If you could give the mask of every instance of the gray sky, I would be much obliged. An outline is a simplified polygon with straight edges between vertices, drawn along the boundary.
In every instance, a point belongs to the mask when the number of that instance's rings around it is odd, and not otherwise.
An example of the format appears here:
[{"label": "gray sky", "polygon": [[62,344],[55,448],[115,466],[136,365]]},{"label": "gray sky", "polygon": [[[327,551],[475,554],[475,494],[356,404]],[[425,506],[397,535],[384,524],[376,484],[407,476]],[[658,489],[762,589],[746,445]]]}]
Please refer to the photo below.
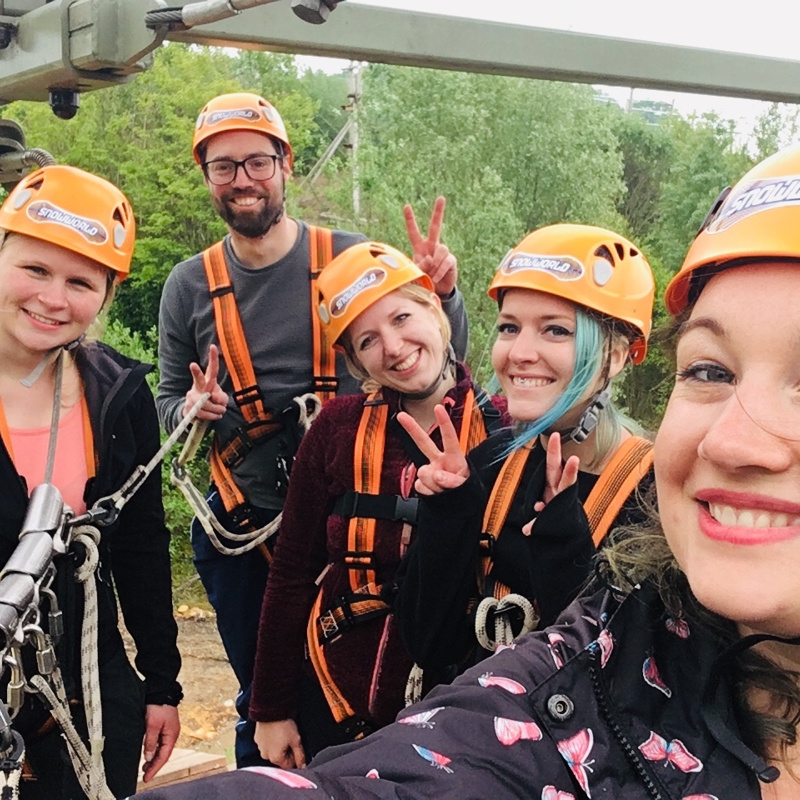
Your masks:
[{"label": "gray sky", "polygon": [[[673,0],[655,3],[644,0],[562,0],[554,3],[537,0],[353,0],[361,4],[420,11],[588,33],[785,58],[798,58],[798,25],[800,21],[800,4],[793,0],[761,0],[751,5],[705,0]],[[634,99],[655,99],[673,103],[681,113],[715,111],[724,117],[737,120],[744,129],[769,105],[756,101],[637,89]],[[628,99],[629,89],[619,87],[601,87],[622,104]],[[332,68],[338,63],[330,59],[304,59],[300,61],[316,68]]]}]

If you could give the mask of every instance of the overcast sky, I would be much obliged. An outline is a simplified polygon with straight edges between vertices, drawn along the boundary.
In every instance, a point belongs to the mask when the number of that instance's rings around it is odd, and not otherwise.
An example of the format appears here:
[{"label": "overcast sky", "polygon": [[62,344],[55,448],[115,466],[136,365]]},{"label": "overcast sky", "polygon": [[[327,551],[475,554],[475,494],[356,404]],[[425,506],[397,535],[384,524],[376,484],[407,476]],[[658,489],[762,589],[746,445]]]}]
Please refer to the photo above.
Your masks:
[{"label": "overcast sky", "polygon": [[[714,2],[710,0],[672,0],[656,3],[645,0],[563,0],[545,3],[538,0],[354,0],[358,3],[458,16],[658,42],[794,59],[799,57],[800,2],[796,0],[760,0],[756,3],[744,5],[733,2]],[[683,114],[715,110],[723,117],[736,119],[746,125],[769,105],[742,99],[711,97],[638,89],[633,98],[662,100],[672,103]],[[630,90],[619,87],[602,87],[623,105]],[[318,60],[332,65],[333,60]],[[314,65],[314,60],[301,60]]]}]

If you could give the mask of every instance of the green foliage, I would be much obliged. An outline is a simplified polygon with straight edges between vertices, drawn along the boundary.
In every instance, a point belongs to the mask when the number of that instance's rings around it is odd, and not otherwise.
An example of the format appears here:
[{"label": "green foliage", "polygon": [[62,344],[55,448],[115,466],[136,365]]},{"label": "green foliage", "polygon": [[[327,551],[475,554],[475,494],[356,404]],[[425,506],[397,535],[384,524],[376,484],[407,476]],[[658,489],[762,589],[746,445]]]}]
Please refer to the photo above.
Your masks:
[{"label": "green foliage", "polygon": [[[720,189],[736,181],[753,163],[798,137],[798,109],[774,104],[761,118],[745,143],[732,122],[710,115],[685,119],[665,104],[639,99],[629,115],[585,86],[380,65],[363,69],[363,96],[358,109],[358,162],[345,146],[330,159],[313,189],[300,184],[347,120],[348,77],[299,70],[292,56],[252,51],[232,52],[171,43],[158,50],[153,68],[127,84],[84,95],[80,112],[72,121],[57,120],[44,103],[13,103],[3,114],[22,123],[29,146],[47,149],[60,161],[92,170],[119,184],[132,201],[139,229],[132,275],[119,288],[104,338],[123,352],[150,363],[156,363],[156,327],[160,292],[172,266],[221,238],[226,228],[215,212],[190,149],[198,110],[213,96],[228,91],[256,91],[271,100],[280,111],[294,147],[296,181],[287,186],[289,211],[309,221],[355,229],[408,251],[402,206],[411,202],[421,228],[426,228],[435,197],[442,193],[448,201],[443,238],[459,259],[459,285],[465,296],[471,328],[470,364],[480,381],[491,375],[489,353],[494,336],[495,310],[485,291],[503,254],[533,228],[559,221],[604,225],[628,235],[647,255],[657,279],[656,326],[664,324],[663,292]],[[652,339],[646,364],[628,370],[619,390],[618,402],[647,427],[656,428],[671,386],[672,365],[660,341]],[[165,500],[179,578],[190,574],[188,531],[192,514],[164,471]],[[207,466],[202,458],[195,460],[198,487],[208,483]],[[361,202],[358,215],[353,208],[353,181],[357,174]],[[155,388],[157,369],[149,377]]]},{"label": "green foliage", "polygon": [[[426,225],[434,198],[441,193],[448,199],[444,239],[459,259],[459,283],[466,298],[471,329],[472,349],[470,357],[480,379],[488,376],[484,345],[491,339],[495,310],[484,293],[503,254],[532,229],[558,220],[612,225],[621,222],[614,201],[623,194],[622,163],[613,129],[614,116],[597,103],[587,87],[459,73],[372,65],[365,71],[363,104],[359,116],[361,145],[358,162],[364,219],[361,225],[371,236],[407,250],[408,244],[401,209],[405,202],[413,204],[420,226]],[[343,206],[350,200],[342,193]]]},{"label": "green foliage", "polygon": [[647,238],[651,248],[658,253],[668,276],[677,271],[690,244],[721,190],[735,182],[753,163],[744,145],[737,144],[735,127],[732,121],[721,120],[715,115],[709,114],[696,119],[670,118],[665,124],[669,131],[674,151],[669,170],[662,184],[657,229]]},{"label": "green foliage", "polygon": [[[179,455],[182,446],[180,442],[170,449],[163,460],[161,468],[166,525],[172,533],[171,550],[175,583],[181,584],[193,573],[190,528],[193,513],[180,492],[169,480],[171,462]],[[154,326],[144,334],[129,330],[118,320],[113,320],[106,326],[102,339],[123,354],[149,364],[156,364],[157,331]],[[209,480],[208,462],[200,454],[189,466],[194,483],[203,491],[207,488]],[[147,381],[154,393],[157,389],[158,373],[157,367],[148,376]],[[162,442],[166,439],[166,435],[162,435]]]}]

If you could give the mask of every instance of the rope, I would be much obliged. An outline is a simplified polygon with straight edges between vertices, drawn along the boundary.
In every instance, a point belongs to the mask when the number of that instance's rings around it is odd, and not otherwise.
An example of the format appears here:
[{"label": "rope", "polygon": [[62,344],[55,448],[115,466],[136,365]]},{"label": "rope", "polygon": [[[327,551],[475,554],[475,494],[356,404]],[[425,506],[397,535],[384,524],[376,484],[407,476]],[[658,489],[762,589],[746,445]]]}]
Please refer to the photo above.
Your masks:
[{"label": "rope", "polygon": [[31,676],[30,684],[41,696],[63,733],[63,737],[78,780],[85,794],[93,800],[116,800],[106,784],[104,776],[98,773],[94,766],[92,758],[76,730],[69,709],[60,670],[58,666],[50,676],[50,683],[41,675]]},{"label": "rope", "polygon": [[25,755],[24,740],[18,732],[13,731],[11,742],[8,751],[0,756],[0,800],[16,800],[19,796],[19,787]]},{"label": "rope", "polygon": [[104,741],[98,659],[97,592],[94,578],[99,561],[98,543],[101,535],[95,527],[82,525],[75,528],[73,541],[83,546],[85,553],[84,561],[75,571],[75,580],[84,585],[84,610],[81,643],[81,683],[89,743],[88,750],[77,731],[70,711],[60,669],[57,664],[49,676],[38,674],[31,677],[29,682],[32,688],[40,694],[62,731],[76,776],[84,792],[93,800],[115,800],[107,786],[102,755]]},{"label": "rope", "polygon": [[[499,647],[511,645],[518,638],[524,634],[534,630],[539,622],[532,604],[525,596],[515,593],[509,593],[499,601],[493,597],[486,597],[479,604],[476,613],[475,624],[477,640],[481,647],[491,652],[496,651]],[[519,633],[515,638],[508,613],[514,606],[523,612],[523,625]],[[488,628],[488,621],[491,614],[493,618],[493,630],[490,634]]]},{"label": "rope", "polygon": [[83,525],[76,528],[74,532],[74,541],[83,545],[85,552],[84,562],[75,570],[75,580],[84,585],[84,609],[81,638],[81,684],[93,767],[105,781],[105,776],[102,755],[104,744],[98,658],[98,609],[96,585],[94,577],[99,560],[98,544],[101,535],[95,527]]},{"label": "rope", "polygon": [[[278,531],[282,518],[282,512],[263,527],[242,533],[238,533],[228,530],[220,521],[209,505],[206,497],[195,486],[185,465],[195,456],[200,443],[208,427],[208,421],[198,421],[188,435],[182,451],[173,462],[169,480],[181,491],[213,545],[220,553],[230,556],[239,556],[259,546]],[[293,402],[299,406],[298,422],[306,433],[322,408],[321,400],[312,392],[294,398]],[[220,540],[220,536],[235,542],[243,542],[239,547],[229,547]]]},{"label": "rope", "polygon": [[159,465],[168,451],[178,440],[195,420],[210,394],[204,393],[186,415],[146,465],[137,466],[127,481],[114,493],[96,501],[92,509],[86,514],[73,519],[73,525],[88,522],[95,522],[105,525],[109,525],[116,521],[122,509],[148,477],[155,467]]},{"label": "rope", "polygon": [[412,667],[407,680],[404,698],[406,708],[422,699],[423,672],[422,668],[415,663]]}]

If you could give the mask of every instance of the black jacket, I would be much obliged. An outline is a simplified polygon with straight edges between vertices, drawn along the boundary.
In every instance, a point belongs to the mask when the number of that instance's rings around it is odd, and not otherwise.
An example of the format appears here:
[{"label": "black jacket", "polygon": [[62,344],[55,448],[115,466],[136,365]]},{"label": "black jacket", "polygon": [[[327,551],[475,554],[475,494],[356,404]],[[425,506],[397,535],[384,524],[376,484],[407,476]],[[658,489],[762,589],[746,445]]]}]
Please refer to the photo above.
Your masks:
[{"label": "black jacket", "polygon": [[[394,600],[395,616],[405,644],[417,664],[424,668],[439,668],[466,661],[466,667],[488,654],[476,645],[474,615],[465,610],[476,607],[478,590],[476,577],[479,566],[484,514],[492,488],[506,459],[502,457],[513,436],[507,428],[483,442],[469,454],[470,478],[459,488],[420,498],[417,534],[398,572],[398,592]],[[492,542],[493,577],[537,604],[541,627],[548,626],[575,597],[591,575],[595,549],[583,505],[597,480],[597,475],[579,471],[577,483],[554,498],[537,517],[532,536],[522,535],[522,527],[535,516],[533,506],[543,496],[546,474],[545,452],[538,439],[529,457],[500,536]],[[630,498],[618,516],[617,525],[642,518],[634,497]]]},{"label": "black jacket", "polygon": [[[652,586],[644,585],[621,602],[605,589],[574,602],[551,628],[530,635],[467,671],[451,685],[439,687],[421,702],[401,713],[398,721],[355,744],[328,749],[312,762],[312,769],[298,771],[266,770],[263,775],[240,772],[150,793],[147,800],[214,800],[236,796],[240,800],[337,798],[399,800],[434,797],[438,800],[580,800],[607,798],[618,800],[758,800],[761,796],[755,769],[758,761],[738,738],[731,689],[725,673],[715,664],[722,647],[707,634],[696,635],[685,622],[670,618]],[[706,706],[702,702],[707,687],[715,687]],[[708,720],[715,718],[717,733],[712,735]]]},{"label": "black jacket", "polygon": [[[177,628],[172,611],[169,533],[164,522],[160,468],[155,470],[128,502],[115,525],[101,528],[100,564],[95,577],[98,594],[98,651],[101,664],[123,648],[118,622],[117,593],[125,624],[136,643],[136,667],[145,679],[147,704],[178,704],[182,694],[177,678],[181,663],[177,647]],[[146,464],[160,446],[159,429],[153,397],[145,378],[151,367],[125,357],[100,342],[80,346],[74,353],[85,391],[97,459],[96,477],[89,481],[84,495],[88,506],[120,488],[138,464]],[[0,445],[0,484],[5,488],[0,495],[0,565],[5,564],[15,547],[28,502],[28,491],[4,446]],[[57,651],[67,681],[79,687],[79,656],[82,596],[69,576],[74,566],[58,556],[57,592],[65,617],[65,635]]]}]

